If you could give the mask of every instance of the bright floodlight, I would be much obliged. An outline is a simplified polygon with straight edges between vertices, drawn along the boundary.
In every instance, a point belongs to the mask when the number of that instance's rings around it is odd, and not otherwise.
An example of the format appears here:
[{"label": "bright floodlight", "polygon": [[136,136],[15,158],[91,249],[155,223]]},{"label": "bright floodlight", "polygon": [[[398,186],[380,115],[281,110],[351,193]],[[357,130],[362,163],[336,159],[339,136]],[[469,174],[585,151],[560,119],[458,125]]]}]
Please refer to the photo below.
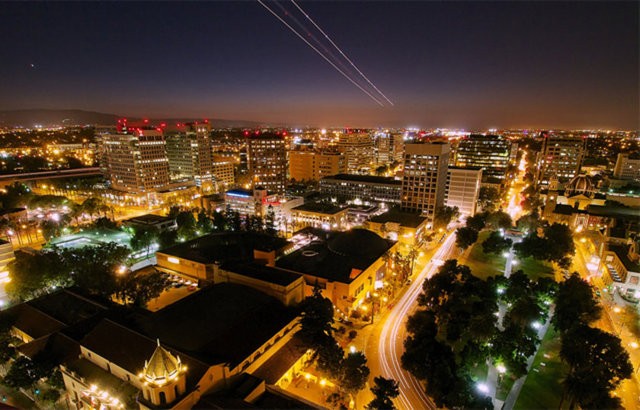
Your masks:
[{"label": "bright floodlight", "polygon": [[502,374],[506,373],[506,369],[507,370],[505,366],[501,364],[498,364],[496,367],[497,371],[501,374]]},{"label": "bright floodlight", "polygon": [[351,347],[350,345],[350,351],[352,354],[356,352],[356,347],[352,345]]},{"label": "bright floodlight", "polygon": [[476,386],[479,391],[486,394],[487,393],[489,392],[489,387],[484,383],[478,383]]},{"label": "bright floodlight", "polygon": [[540,329],[542,325],[537,321],[535,321],[531,324],[534,329]]},{"label": "bright floodlight", "polygon": [[503,255],[504,257],[508,257],[509,256],[509,252],[504,252]]}]

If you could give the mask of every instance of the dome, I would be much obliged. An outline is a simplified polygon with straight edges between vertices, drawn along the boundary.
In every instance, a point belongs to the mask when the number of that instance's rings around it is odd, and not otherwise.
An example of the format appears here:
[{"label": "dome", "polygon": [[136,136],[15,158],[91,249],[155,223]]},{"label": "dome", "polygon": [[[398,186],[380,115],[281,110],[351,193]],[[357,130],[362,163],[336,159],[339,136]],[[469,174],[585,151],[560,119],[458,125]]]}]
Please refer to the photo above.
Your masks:
[{"label": "dome", "polygon": [[182,365],[179,357],[174,356],[160,345],[159,339],[158,344],[149,361],[145,361],[145,364],[143,374],[145,380],[151,383],[161,385],[166,383],[171,379],[178,375],[182,368]]},{"label": "dome", "polygon": [[330,251],[343,256],[365,257],[372,256],[378,257],[389,249],[389,243],[374,232],[364,229],[352,229],[352,230],[335,234],[328,242],[327,246]]},{"label": "dome", "polygon": [[565,196],[569,197],[579,195],[584,195],[588,197],[593,197],[594,193],[595,187],[590,177],[586,175],[582,174],[574,177],[567,185],[565,191]]}]

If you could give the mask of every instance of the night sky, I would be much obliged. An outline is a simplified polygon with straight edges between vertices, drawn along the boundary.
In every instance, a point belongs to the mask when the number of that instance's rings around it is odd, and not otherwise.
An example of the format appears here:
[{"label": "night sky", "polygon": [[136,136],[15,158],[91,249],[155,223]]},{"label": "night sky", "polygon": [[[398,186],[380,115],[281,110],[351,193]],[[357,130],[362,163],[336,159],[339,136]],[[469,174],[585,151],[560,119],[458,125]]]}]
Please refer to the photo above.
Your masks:
[{"label": "night sky", "polygon": [[[639,7],[637,2],[499,2],[483,3],[435,2],[298,2],[365,74],[396,105],[381,107],[337,72],[257,2],[244,2],[136,3],[1,3],[0,13],[0,109],[43,108],[82,109],[133,116],[205,117],[288,123],[292,125],[346,126],[492,127],[601,128],[639,129]],[[282,2],[281,6],[294,11],[292,3]]]}]

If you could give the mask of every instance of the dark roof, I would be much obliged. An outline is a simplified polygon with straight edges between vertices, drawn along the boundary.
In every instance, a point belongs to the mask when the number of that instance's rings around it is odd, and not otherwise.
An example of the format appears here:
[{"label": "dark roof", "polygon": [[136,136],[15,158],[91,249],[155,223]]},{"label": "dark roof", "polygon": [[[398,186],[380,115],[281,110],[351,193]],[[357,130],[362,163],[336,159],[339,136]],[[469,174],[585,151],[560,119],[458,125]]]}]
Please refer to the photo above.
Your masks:
[{"label": "dark roof", "polygon": [[370,219],[372,222],[381,223],[385,223],[389,222],[396,223],[406,227],[416,228],[426,221],[428,219],[422,216],[418,213],[404,212],[397,208],[393,208],[385,213],[374,217]]},{"label": "dark roof", "polygon": [[397,185],[401,185],[403,181],[396,180],[392,177],[384,177],[367,175],[351,174],[338,174],[336,175],[330,176],[322,178],[324,180],[332,180],[351,181],[378,184]]},{"label": "dark roof", "polygon": [[619,206],[610,206],[589,205],[587,208],[587,212],[592,215],[600,216],[615,217],[620,217],[624,219],[629,218],[633,218],[635,219],[640,218],[640,209],[636,208],[627,207]]},{"label": "dark roof", "polygon": [[65,365],[67,369],[86,381],[87,385],[95,384],[104,390],[109,392],[109,394],[118,396],[123,402],[128,403],[137,395],[138,389],[128,381],[119,378],[88,360],[88,359],[76,357],[74,360],[69,360]]},{"label": "dark roof", "polygon": [[329,203],[323,202],[309,202],[311,203],[306,203],[297,207],[293,208],[293,210],[329,214],[335,214],[346,209],[347,208],[334,205]]},{"label": "dark roof", "polygon": [[253,263],[229,263],[221,266],[222,269],[241,275],[286,287],[301,278],[300,274],[277,268]]},{"label": "dark roof", "polygon": [[155,313],[141,312],[135,319],[135,326],[150,338],[157,338],[178,350],[211,364],[228,363],[233,367],[238,364],[259,347],[281,330],[296,317],[297,313],[293,310],[286,307],[276,299],[252,288],[235,284],[223,283],[203,289]]},{"label": "dark roof", "polygon": [[267,386],[266,391],[253,403],[256,407],[264,409],[322,409],[323,407],[293,395],[286,391],[275,387]]},{"label": "dark roof", "polygon": [[42,337],[33,341],[19,346],[18,349],[20,353],[32,359],[39,354],[44,354],[51,362],[58,364],[73,358],[77,358],[80,353],[80,347],[78,343],[69,337],[61,333],[54,333],[54,334]]},{"label": "dark roof", "polygon": [[613,251],[618,257],[622,263],[628,271],[636,272],[636,273],[640,272],[640,264],[637,263],[631,260],[628,255],[629,251],[629,245],[621,245],[609,244],[608,246],[609,250]]},{"label": "dark roof", "polygon": [[241,261],[246,262],[253,260],[253,250],[255,249],[268,252],[284,248],[290,243],[286,240],[278,237],[273,237],[268,235],[246,232],[225,232],[211,234],[161,250],[160,253],[166,254],[193,261],[206,264],[210,264],[216,262]]},{"label": "dark roof", "polygon": [[571,215],[578,212],[578,210],[573,207],[569,205],[563,204],[557,204],[553,211],[553,213],[557,214],[566,215]]},{"label": "dark roof", "polygon": [[[137,374],[143,370],[145,361],[151,358],[157,346],[157,341],[109,319],[104,319],[80,341],[81,345],[132,373]],[[193,388],[208,369],[208,366],[181,351],[177,351],[169,346],[165,345],[165,339],[160,337],[161,344],[174,355],[180,356],[181,361],[188,366],[187,377],[188,388]]]},{"label": "dark roof", "polygon": [[297,336],[294,336],[272,356],[251,374],[263,380],[270,385],[274,385],[304,354],[309,347],[301,341]]},{"label": "dark roof", "polygon": [[276,262],[277,266],[294,271],[324,278],[329,280],[349,283],[356,277],[352,275],[354,269],[363,271],[384,254],[395,242],[384,239],[372,232],[364,229],[354,229],[346,232],[330,232],[293,253],[282,257]]},{"label": "dark roof", "polygon": [[466,170],[473,171],[478,171],[483,169],[482,167],[468,166],[464,167],[456,166],[448,166],[448,169]]},{"label": "dark roof", "polygon": [[0,209],[0,216],[26,211],[26,208],[9,208],[7,209]]},{"label": "dark roof", "polygon": [[64,289],[27,302],[30,305],[34,307],[59,321],[67,325],[71,325],[106,311],[106,307],[96,302],[68,290]]},{"label": "dark roof", "polygon": [[65,327],[65,324],[34,307],[25,303],[23,303],[10,308],[3,312],[3,316],[7,316],[13,325],[18,329],[35,339],[48,335]]},{"label": "dark roof", "polygon": [[173,219],[166,216],[162,216],[150,214],[143,215],[128,219],[124,222],[136,223],[147,224],[152,224],[169,221]]}]

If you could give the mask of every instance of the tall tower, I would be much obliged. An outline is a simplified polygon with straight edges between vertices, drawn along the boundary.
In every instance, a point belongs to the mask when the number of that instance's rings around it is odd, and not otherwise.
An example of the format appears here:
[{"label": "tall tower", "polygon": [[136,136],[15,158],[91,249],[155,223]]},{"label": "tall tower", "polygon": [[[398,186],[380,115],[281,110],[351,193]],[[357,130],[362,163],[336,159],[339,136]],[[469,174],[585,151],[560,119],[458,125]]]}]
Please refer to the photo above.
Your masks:
[{"label": "tall tower", "polygon": [[119,190],[140,193],[156,191],[165,187],[169,182],[169,167],[164,138],[162,132],[155,129],[143,129],[137,128],[129,133],[115,134],[102,134],[102,153],[112,188]]},{"label": "tall tower", "polygon": [[538,183],[544,187],[549,187],[551,178],[556,178],[559,183],[563,185],[574,177],[579,174],[586,146],[586,139],[581,137],[545,135],[542,151],[542,157],[538,166],[539,172]]},{"label": "tall tower", "polygon": [[156,349],[149,360],[145,361],[144,370],[138,375],[143,383],[143,397],[145,401],[149,402],[154,406],[164,408],[171,408],[171,405],[185,393],[186,389],[186,367],[181,362],[179,357],[174,356],[160,345],[160,341],[158,339]]},{"label": "tall tower", "polygon": [[252,176],[252,186],[256,187],[260,186],[266,188],[269,193],[284,194],[285,190],[287,166],[285,146],[284,138],[280,135],[274,134],[260,134],[249,137],[248,142],[248,163],[249,171]]},{"label": "tall tower", "polygon": [[213,165],[211,143],[209,135],[211,126],[207,123],[191,123],[186,125],[187,131],[172,135],[166,137],[167,156],[168,156],[171,178],[176,181],[185,180],[194,180],[197,186],[202,187],[204,192],[212,189]]},{"label": "tall tower", "polygon": [[461,140],[456,151],[456,157],[455,166],[463,168],[473,168],[478,167],[483,169],[482,174],[484,178],[500,180],[504,180],[506,172],[511,156],[511,142],[501,136],[495,135],[479,135],[473,134]]},{"label": "tall tower", "polygon": [[402,183],[401,204],[402,210],[413,212],[420,212],[427,217],[432,226],[436,208],[444,206],[447,176],[448,160],[451,148],[448,143],[433,142],[434,143],[413,143],[405,145],[404,166],[404,173]]},{"label": "tall tower", "polygon": [[369,134],[370,133],[348,130],[339,136],[338,145],[338,149],[344,153],[346,164],[346,171],[351,174],[366,173],[370,170],[373,159],[373,149],[374,147],[373,140]]}]

